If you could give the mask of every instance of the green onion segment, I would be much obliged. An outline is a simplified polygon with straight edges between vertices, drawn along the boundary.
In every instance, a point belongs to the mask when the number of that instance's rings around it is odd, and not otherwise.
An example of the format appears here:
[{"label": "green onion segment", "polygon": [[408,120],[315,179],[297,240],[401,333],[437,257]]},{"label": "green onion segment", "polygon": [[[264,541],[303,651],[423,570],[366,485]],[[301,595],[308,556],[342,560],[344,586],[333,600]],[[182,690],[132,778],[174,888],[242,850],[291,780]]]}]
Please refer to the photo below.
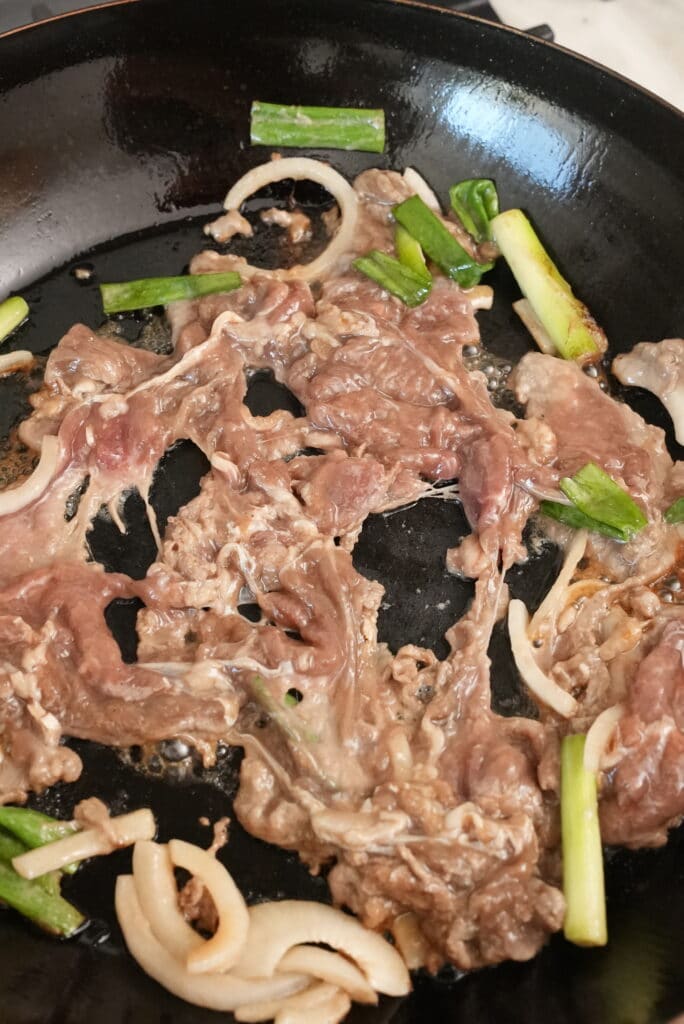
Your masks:
[{"label": "green onion segment", "polygon": [[544,500],[540,502],[540,511],[545,515],[575,529],[586,529],[622,541],[624,537],[621,531],[617,530],[610,526],[586,515],[573,505],[566,505],[556,501]]},{"label": "green onion segment", "polygon": [[561,746],[561,819],[563,866],[563,888],[566,904],[564,935],[570,941],[581,946],[599,946],[607,943],[607,929],[602,849],[598,813],[597,783],[595,775],[584,768],[585,735],[575,734],[563,738]]},{"label": "green onion segment", "polygon": [[432,278],[422,273],[416,273],[398,260],[378,250],[373,250],[367,254],[354,260],[353,267],[370,278],[410,307],[414,307],[425,301],[429,294],[432,286]]},{"label": "green onion segment", "polygon": [[339,108],[316,106],[287,105],[254,101],[251,106],[250,139],[252,144],[276,146],[325,148],[382,153],[385,145],[385,117],[383,109]]},{"label": "green onion segment", "polygon": [[493,263],[480,264],[475,261],[463,248],[434,213],[429,208],[419,196],[413,196],[394,207],[393,213],[396,220],[420,245],[425,254],[450,278],[457,281],[462,288],[469,288],[478,284],[483,273],[492,268]]},{"label": "green onion segment", "polygon": [[82,914],[53,889],[48,889],[41,879],[27,880],[18,875],[9,864],[0,860],[0,900],[48,931],[67,937],[79,929],[85,920]]},{"label": "green onion segment", "polygon": [[422,276],[427,280],[431,280],[431,276],[426,264],[424,255],[421,246],[409,232],[398,223],[395,229],[395,249],[400,263],[412,270],[417,275]]},{"label": "green onion segment", "polygon": [[480,243],[491,239],[491,220],[499,214],[499,202],[496,187],[491,179],[467,179],[452,186],[449,191],[450,200],[452,209],[471,236]]},{"label": "green onion segment", "polygon": [[72,834],[76,829],[72,822],[59,820],[29,808],[24,807],[0,806],[0,826],[10,832],[29,848],[35,848]]},{"label": "green onion segment", "polygon": [[500,214],[491,221],[491,234],[510,267],[520,288],[559,355],[568,360],[584,359],[597,356],[608,347],[605,335],[583,303],[575,297],[569,284],[562,276],[546,251],[525,214],[520,209],[512,209]]},{"label": "green onion segment", "polygon": [[13,331],[25,321],[29,314],[29,307],[25,300],[19,296],[13,296],[0,303],[0,343],[4,341]]},{"label": "green onion segment", "polygon": [[30,881],[23,878],[13,869],[12,860],[32,848],[43,845],[74,831],[74,826],[69,822],[60,822],[32,809],[3,806],[0,810],[0,901],[10,906],[49,932],[65,936],[73,934],[84,922],[84,916],[62,897],[60,891],[61,872],[52,872]]},{"label": "green onion segment", "polygon": [[667,522],[671,524],[675,524],[684,522],[684,497],[680,497],[666,510],[664,517]]},{"label": "green onion segment", "polygon": [[213,293],[233,291],[243,283],[239,274],[235,272],[205,274],[187,275],[174,277],[150,278],[121,283],[101,284],[100,289],[105,313],[110,314],[135,310],[160,305],[184,299],[190,299]]},{"label": "green onion segment", "polygon": [[647,519],[643,512],[629,494],[625,491],[603,470],[593,462],[589,462],[572,477],[565,477],[560,480],[559,486],[562,491],[583,514],[618,532],[622,541],[628,541],[647,524]]},{"label": "green onion segment", "polygon": [[[15,807],[6,805],[0,807],[0,827],[5,829],[24,844],[27,849],[31,849],[42,846],[71,834],[76,831],[76,827],[72,822],[55,819],[38,811],[25,807]],[[78,864],[71,864],[62,868],[63,872],[71,874],[76,871]]]}]

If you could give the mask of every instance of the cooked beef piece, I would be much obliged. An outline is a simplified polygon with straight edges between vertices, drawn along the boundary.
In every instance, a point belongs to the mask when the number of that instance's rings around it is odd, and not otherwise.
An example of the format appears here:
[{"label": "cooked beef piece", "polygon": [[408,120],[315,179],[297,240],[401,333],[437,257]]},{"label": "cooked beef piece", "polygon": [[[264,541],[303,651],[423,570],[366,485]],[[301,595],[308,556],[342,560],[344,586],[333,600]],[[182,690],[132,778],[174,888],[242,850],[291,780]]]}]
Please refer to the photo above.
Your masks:
[{"label": "cooked beef piece", "polygon": [[[448,959],[465,968],[532,956],[564,917],[559,882],[558,751],[562,729],[588,728],[598,713],[619,700],[627,709],[601,796],[605,837],[631,843],[659,843],[683,809],[681,607],[660,601],[658,581],[679,559],[680,532],[660,518],[681,482],[658,431],[604,393],[574,365],[542,355],[527,355],[514,374],[518,396],[528,404],[525,422],[492,404],[483,374],[466,370],[461,351],[479,340],[473,296],[437,276],[429,300],[413,311],[350,269],[321,283],[315,298],[309,285],[257,271],[234,256],[202,252],[191,270],[242,269],[245,284],[234,292],[174,304],[168,311],[175,347],[171,356],[155,356],[75,326],[54,350],[22,435],[34,448],[56,436],[56,457],[48,487],[17,513],[4,516],[0,550],[0,693],[2,697],[0,800],[14,800],[81,771],[78,758],[59,743],[62,734],[122,745],[181,737],[197,745],[208,761],[219,739],[245,747],[236,813],[252,834],[298,852],[314,871],[329,864],[332,895],[379,929],[411,910],[427,942],[431,969]],[[560,474],[573,472],[593,458],[632,491],[654,520],[629,546],[594,539],[589,546],[596,584],[557,616],[539,663],[578,699],[579,717],[565,725],[541,710],[541,721],[500,717],[491,711],[488,645],[507,602],[506,569],[526,555],[521,533],[539,498],[554,493]],[[476,578],[472,605],[447,632],[448,658],[409,644],[394,654],[377,640],[376,621],[384,590],[355,571],[350,554],[365,517],[423,497],[453,477],[473,532],[446,556],[449,568]],[[172,444],[190,438],[211,462],[198,495],[169,520],[154,564],[139,582],[87,565],[90,522],[104,504],[122,529],[120,499],[134,486],[146,501],[157,463]],[[358,250],[392,247],[392,205],[413,192],[404,176],[374,169],[359,176]],[[244,401],[249,373],[267,368],[302,402],[306,415],[252,416]],[[140,597],[138,661],[125,665],[103,615],[111,599]],[[64,508],[80,489],[79,507],[67,523]],[[244,617],[244,603],[255,605],[261,614]]]},{"label": "cooked beef piece", "polygon": [[123,746],[176,736],[195,737],[200,744],[223,737],[236,718],[240,700],[227,674],[215,677],[213,690],[202,700],[200,678],[168,677],[134,664],[123,664],[118,646],[105,623],[104,610],[113,598],[135,596],[137,586],[125,576],[103,572],[98,566],[56,562],[49,568],[18,579],[0,592],[0,654],[5,715],[9,711],[9,729],[3,734],[4,764],[22,765],[23,779],[0,794],[2,801],[17,799],[17,790],[29,788],[40,790],[61,778],[78,776],[73,769],[74,754],[56,746],[61,733]]},{"label": "cooked beef piece", "polygon": [[291,211],[275,207],[260,212],[260,219],[266,224],[279,226],[287,230],[289,240],[293,245],[311,238],[311,222],[309,217],[301,211]]},{"label": "cooked beef piece", "polygon": [[617,764],[607,775],[600,805],[602,835],[606,842],[634,846],[656,846],[666,842],[668,829],[684,817],[684,607],[677,616],[666,625],[657,644],[640,664],[625,699],[626,715],[619,723],[616,747]]},{"label": "cooked beef piece", "polygon": [[528,353],[514,370],[512,380],[518,399],[526,405],[526,415],[539,418],[551,428],[557,439],[558,451],[556,464],[559,475],[572,475],[590,460],[598,464],[631,493],[635,500],[650,513],[662,509],[665,484],[672,464],[666,448],[663,431],[648,424],[625,404],[616,401],[600,388],[596,380],[586,375],[577,364],[539,353]]},{"label": "cooked beef piece", "polygon": [[631,352],[617,357],[612,363],[613,372],[623,384],[641,387],[654,393],[663,403],[671,416],[678,442],[684,445],[684,338],[672,338],[656,343],[643,343],[636,345]]}]

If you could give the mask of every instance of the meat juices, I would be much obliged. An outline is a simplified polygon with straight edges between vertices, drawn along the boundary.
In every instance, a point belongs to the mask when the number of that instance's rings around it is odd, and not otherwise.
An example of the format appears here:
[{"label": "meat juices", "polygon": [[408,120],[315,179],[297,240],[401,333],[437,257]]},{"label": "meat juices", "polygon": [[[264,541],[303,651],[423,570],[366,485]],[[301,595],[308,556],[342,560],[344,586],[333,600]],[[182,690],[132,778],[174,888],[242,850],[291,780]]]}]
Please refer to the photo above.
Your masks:
[{"label": "meat juices", "polygon": [[[218,739],[245,747],[235,813],[253,835],[298,852],[314,872],[329,864],[332,895],[376,929],[391,928],[398,916],[412,911],[427,945],[430,969],[448,960],[463,968],[532,957],[564,918],[560,888],[557,746],[563,731],[586,729],[606,706],[626,704],[600,803],[605,838],[632,844],[659,843],[684,811],[683,609],[660,601],[657,584],[678,558],[679,533],[661,518],[682,468],[673,468],[659,431],[607,396],[576,367],[538,353],[524,357],[514,382],[529,415],[525,422],[492,405],[483,374],[465,370],[461,349],[480,340],[469,293],[438,277],[427,303],[411,311],[360,275],[344,269],[313,294],[306,284],[254,273],[236,292],[176,304],[168,310],[176,347],[171,357],[146,353],[76,325],[53,351],[21,437],[34,448],[54,434],[58,452],[49,487],[26,508],[5,517],[0,542],[0,653],[3,729],[0,795],[5,802],[79,774],[78,757],[58,742],[62,733],[122,746],[178,737],[197,746],[208,761]],[[591,457],[624,483],[649,512],[652,524],[629,546],[592,538],[596,586],[548,643],[546,670],[580,702],[577,719],[569,723],[540,708],[540,720],[498,717],[490,708],[488,643],[506,600],[505,571],[526,556],[521,533],[539,498]],[[377,641],[376,620],[384,589],[355,571],[350,553],[366,517],[418,499],[455,477],[473,533],[447,555],[450,568],[477,580],[471,609],[448,632],[448,659],[409,644],[395,653]],[[156,561],[142,581],[104,572],[88,560],[88,530],[102,504],[120,522],[120,499],[134,485],[146,501],[156,463],[179,439],[191,439],[211,462],[200,492],[167,524]],[[390,206],[411,193],[401,175],[373,170],[362,174],[355,184],[361,203],[357,250],[391,247]],[[307,415],[252,416],[244,403],[248,372],[267,367],[301,401]],[[111,599],[140,597],[138,663],[125,666],[102,614]],[[241,267],[238,259],[213,253],[196,257],[193,272]],[[247,621],[237,610],[247,600],[260,606],[261,621]],[[79,493],[75,514],[65,522],[65,504]]]}]

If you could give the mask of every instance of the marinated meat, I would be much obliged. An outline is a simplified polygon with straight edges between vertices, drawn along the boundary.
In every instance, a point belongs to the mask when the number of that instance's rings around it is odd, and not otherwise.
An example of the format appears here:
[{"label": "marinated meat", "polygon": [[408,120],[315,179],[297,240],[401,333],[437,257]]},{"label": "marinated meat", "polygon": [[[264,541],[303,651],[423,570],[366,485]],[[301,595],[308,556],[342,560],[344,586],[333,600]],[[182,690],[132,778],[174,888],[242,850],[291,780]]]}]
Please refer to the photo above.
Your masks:
[{"label": "marinated meat", "polygon": [[629,353],[617,357],[613,362],[613,372],[623,384],[641,387],[653,392],[663,403],[671,416],[678,442],[684,445],[684,338],[672,338],[656,343],[640,343]]},{"label": "marinated meat", "polygon": [[[605,838],[632,844],[662,843],[668,827],[683,814],[682,606],[662,600],[662,580],[681,562],[679,530],[661,519],[681,482],[658,430],[606,394],[576,366],[542,355],[527,355],[513,378],[528,418],[520,420],[492,403],[483,374],[466,369],[462,348],[478,343],[477,296],[440,277],[424,305],[411,310],[348,267],[313,290],[305,283],[258,271],[235,256],[208,252],[193,259],[192,272],[241,269],[245,284],[234,292],[174,304],[167,310],[175,347],[172,356],[153,355],[76,325],[54,350],[21,437],[34,449],[53,453],[49,481],[21,510],[4,515],[0,555],[0,689],[4,698],[0,800],[22,800],[27,791],[77,777],[81,764],[59,737],[85,737],[120,746],[180,737],[210,758],[219,739],[245,748],[235,812],[253,835],[296,851],[314,872],[328,865],[332,895],[375,928],[388,928],[406,911],[416,915],[433,969],[447,959],[465,968],[532,956],[563,920],[558,847],[558,743],[563,730],[586,730],[601,712],[619,702],[625,709],[603,778],[601,815]],[[652,523],[629,546],[592,539],[587,567],[578,570],[544,629],[538,663],[577,700],[577,717],[565,723],[540,707],[540,721],[500,717],[491,710],[488,643],[507,602],[506,570],[528,556],[521,536],[540,496],[556,496],[558,480],[592,458],[629,489],[648,512]],[[448,568],[476,579],[472,606],[447,632],[448,658],[409,644],[394,653],[377,640],[376,623],[384,589],[356,571],[350,555],[365,518],[436,493],[451,499],[457,492],[473,532],[446,556]],[[122,530],[121,497],[136,487],[146,502],[158,459],[181,438],[193,440],[211,463],[198,495],[169,520],[146,578],[136,581],[88,563],[91,520],[104,507]],[[392,247],[391,206],[415,191],[408,176],[370,169],[356,180],[359,210],[356,250]],[[266,369],[293,392],[306,412],[252,416],[244,402],[250,373]],[[125,665],[103,615],[112,599],[139,597],[137,662]],[[246,603],[259,607],[258,622],[241,614]],[[212,230],[242,227],[236,218]]]},{"label": "marinated meat", "polygon": [[647,423],[627,405],[616,401],[600,388],[597,380],[586,375],[577,364],[539,353],[530,353],[524,356],[514,371],[512,382],[518,399],[526,405],[526,415],[539,419],[550,427],[556,437],[558,447],[555,465],[559,475],[572,475],[589,461],[594,461],[630,492],[635,499],[650,513],[662,509],[665,485],[672,463],[667,451],[663,431]]},{"label": "marinated meat", "polygon": [[289,240],[293,245],[311,238],[311,219],[301,211],[293,211],[277,208],[271,208],[261,212],[260,217],[264,223],[278,226],[286,229]]},{"label": "marinated meat", "polygon": [[607,777],[601,803],[601,829],[605,841],[631,846],[660,845],[666,841],[668,829],[684,816],[684,608],[679,616],[666,624],[657,643],[640,664],[625,699],[626,713],[619,724],[616,744],[619,760]]}]

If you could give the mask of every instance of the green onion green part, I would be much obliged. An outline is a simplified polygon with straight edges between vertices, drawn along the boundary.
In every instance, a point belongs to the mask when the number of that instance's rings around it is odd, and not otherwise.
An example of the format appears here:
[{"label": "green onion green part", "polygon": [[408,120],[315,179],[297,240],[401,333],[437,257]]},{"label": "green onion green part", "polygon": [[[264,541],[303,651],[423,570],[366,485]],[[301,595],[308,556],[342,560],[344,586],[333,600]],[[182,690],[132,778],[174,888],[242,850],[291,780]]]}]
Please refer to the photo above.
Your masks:
[{"label": "green onion green part", "polygon": [[418,306],[428,298],[432,285],[432,278],[422,273],[417,273],[394,258],[377,250],[373,250],[369,253],[353,261],[353,267],[370,278],[410,307]]},{"label": "green onion green part", "polygon": [[[26,852],[29,848],[19,840],[0,829],[0,864],[7,866],[10,870],[14,870],[12,866],[12,859]],[[48,893],[60,896],[60,888],[61,872],[54,871],[45,874],[36,879]]]},{"label": "green onion green part", "polygon": [[586,529],[619,540],[624,540],[622,532],[586,515],[573,505],[566,505],[556,501],[543,500],[540,504],[540,511],[545,515],[575,529]]},{"label": "green onion green part", "polygon": [[26,320],[29,314],[29,307],[25,300],[19,296],[13,296],[0,303],[0,343],[6,340],[9,335]]},{"label": "green onion green part", "polygon": [[39,879],[31,880],[24,879],[5,863],[0,862],[0,900],[34,922],[47,931],[68,937],[78,930],[84,922],[84,917],[77,909],[54,890],[54,879],[50,891]]},{"label": "green onion green part", "polygon": [[621,540],[628,541],[647,524],[647,519],[640,507],[608,474],[593,462],[589,462],[571,478],[565,477],[560,480],[559,487],[580,511],[591,518],[617,531]]},{"label": "green onion green part", "polygon": [[431,280],[431,276],[426,264],[424,255],[421,246],[409,232],[398,223],[395,229],[395,249],[400,262],[418,275],[423,277],[427,280]]},{"label": "green onion green part", "polygon": [[[42,846],[74,833],[76,829],[72,822],[59,820],[35,810],[25,807],[0,806],[0,827],[4,828],[23,843],[26,849],[31,849]],[[71,874],[77,869],[78,864],[72,864],[63,868],[63,872]]]},{"label": "green onion green part", "polygon": [[107,315],[161,305],[184,299],[191,299],[209,294],[232,291],[243,283],[239,274],[235,272],[218,273],[190,275],[172,277],[143,279],[122,283],[113,283],[100,285],[104,311]]},{"label": "green onion green part", "polygon": [[570,941],[581,946],[597,946],[607,944],[607,930],[602,849],[598,813],[597,783],[595,775],[584,768],[585,735],[575,734],[563,738],[561,746],[561,818],[563,869],[563,888],[566,904],[564,935]]},{"label": "green onion green part", "polygon": [[60,821],[38,811],[24,807],[0,806],[0,825],[12,834],[29,848],[35,848],[62,838],[73,833],[77,828],[69,821]]},{"label": "green onion green part", "polygon": [[546,251],[525,214],[520,209],[512,209],[500,214],[491,221],[491,235],[510,267],[520,288],[560,356],[571,361],[596,356],[608,347],[605,335],[583,303],[575,297],[569,284],[561,274]]},{"label": "green onion green part", "polygon": [[324,148],[382,153],[385,145],[385,117],[383,109],[339,108],[316,106],[287,105],[254,101],[251,107],[250,140],[252,144],[276,146]]},{"label": "green onion green part", "polygon": [[673,524],[684,522],[684,497],[680,497],[665,511],[664,518],[668,523]]},{"label": "green onion green part", "polygon": [[450,200],[452,209],[471,236],[479,243],[491,240],[491,220],[499,214],[499,202],[497,190],[492,179],[466,179],[452,186],[449,191]]},{"label": "green onion green part", "polygon": [[28,847],[18,839],[4,832],[0,831],[0,862],[10,866],[13,858],[26,852]]},{"label": "green onion green part", "polygon": [[473,287],[479,283],[482,274],[493,267],[493,263],[479,264],[469,255],[419,196],[413,196],[393,208],[394,218],[419,244],[424,252],[447,276],[456,281],[464,288]]},{"label": "green onion green part", "polygon": [[283,706],[279,707],[277,702],[260,676],[255,676],[251,684],[252,692],[255,699],[268,714],[271,719],[292,742],[301,745],[320,742],[320,737],[307,728],[300,715],[295,710],[299,702],[292,695],[285,694],[283,698]]}]

